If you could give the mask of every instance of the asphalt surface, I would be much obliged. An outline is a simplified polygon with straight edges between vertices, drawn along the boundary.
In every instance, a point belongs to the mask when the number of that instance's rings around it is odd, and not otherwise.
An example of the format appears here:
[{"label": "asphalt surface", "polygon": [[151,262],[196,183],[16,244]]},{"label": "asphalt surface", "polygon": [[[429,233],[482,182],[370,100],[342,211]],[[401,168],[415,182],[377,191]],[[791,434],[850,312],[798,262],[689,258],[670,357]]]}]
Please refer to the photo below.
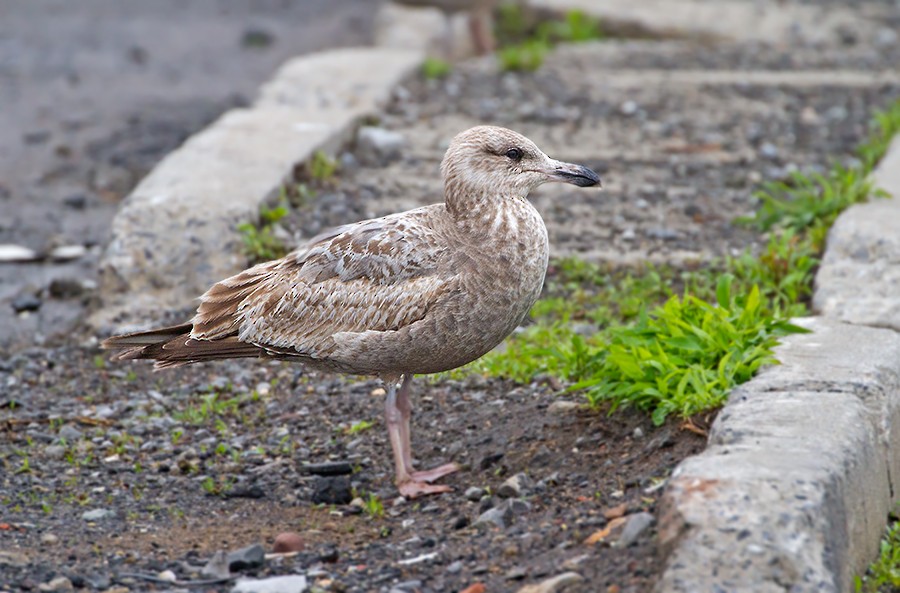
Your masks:
[{"label": "asphalt surface", "polygon": [[[70,263],[0,264],[0,351],[39,343],[72,327],[81,316],[96,278],[96,263],[118,203],[160,158],[225,110],[252,101],[257,88],[286,58],[330,47],[368,44],[371,40],[373,16],[380,2],[369,0],[273,0],[246,2],[219,0],[155,0],[151,2],[108,0],[53,1],[49,0],[0,0],[0,244],[16,244],[46,255],[57,246],[78,245],[87,248],[85,255]],[[52,282],[68,284],[78,294],[57,303],[48,298]],[[40,303],[37,310],[23,314],[11,305],[24,299]]]}]

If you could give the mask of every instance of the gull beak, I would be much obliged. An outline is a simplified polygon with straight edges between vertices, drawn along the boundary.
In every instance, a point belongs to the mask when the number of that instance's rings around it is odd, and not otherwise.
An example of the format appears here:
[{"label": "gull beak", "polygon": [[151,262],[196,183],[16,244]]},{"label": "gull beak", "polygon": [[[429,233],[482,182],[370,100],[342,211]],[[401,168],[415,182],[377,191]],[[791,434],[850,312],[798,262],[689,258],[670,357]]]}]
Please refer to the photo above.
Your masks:
[{"label": "gull beak", "polygon": [[601,180],[598,174],[589,168],[580,165],[558,161],[550,159],[547,169],[544,171],[552,181],[556,181],[573,184],[580,187],[601,186]]}]

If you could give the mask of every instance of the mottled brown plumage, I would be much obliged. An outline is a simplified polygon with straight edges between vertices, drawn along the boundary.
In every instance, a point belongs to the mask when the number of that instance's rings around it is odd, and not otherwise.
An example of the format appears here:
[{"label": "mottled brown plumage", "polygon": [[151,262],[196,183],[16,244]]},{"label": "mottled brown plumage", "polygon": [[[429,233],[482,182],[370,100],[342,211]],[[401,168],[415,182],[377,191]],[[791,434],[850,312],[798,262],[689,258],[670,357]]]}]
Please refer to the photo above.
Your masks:
[{"label": "mottled brown plumage", "polygon": [[[386,414],[397,466],[397,484],[406,496],[446,491],[448,487],[423,484],[456,469],[451,465],[428,472],[414,472],[409,447],[409,382],[412,376],[449,370],[473,361],[496,346],[520,324],[541,291],[549,255],[547,232],[540,215],[525,198],[531,189],[550,180],[585,186],[599,184],[598,176],[586,168],[550,159],[525,137],[504,128],[480,126],[459,134],[450,145],[441,167],[446,202],[341,227],[318,237],[282,259],[260,264],[214,285],[203,295],[196,315],[189,324],[110,338],[102,346],[122,350],[118,359],[153,359],[160,368],[222,358],[265,356],[298,360],[311,368],[381,377],[389,387]],[[395,386],[402,376],[404,382],[398,393]]]}]

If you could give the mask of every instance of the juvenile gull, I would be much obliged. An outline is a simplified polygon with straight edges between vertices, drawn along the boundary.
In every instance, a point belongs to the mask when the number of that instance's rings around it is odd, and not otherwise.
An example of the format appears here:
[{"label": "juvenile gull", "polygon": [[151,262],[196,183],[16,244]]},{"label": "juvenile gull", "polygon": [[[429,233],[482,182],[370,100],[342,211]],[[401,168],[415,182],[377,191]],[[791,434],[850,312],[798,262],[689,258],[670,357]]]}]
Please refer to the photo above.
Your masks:
[{"label": "juvenile gull", "polygon": [[538,211],[525,199],[530,191],[543,183],[557,181],[584,187],[601,184],[598,175],[585,167],[551,159],[524,136],[500,127],[478,126],[454,137],[441,164],[445,202],[341,227],[317,237],[282,259],[259,264],[214,285],[204,294],[194,319],[183,325],[113,337],[103,341],[103,348],[120,349],[117,359],[153,359],[157,369],[223,358],[266,357],[296,360],[311,368],[380,377],[386,385],[385,415],[394,457],[397,487],[405,497],[450,491],[451,487],[429,483],[458,469],[453,462],[428,471],[415,471],[410,448],[410,386],[413,375],[441,372],[465,365],[491,350],[518,326],[540,294],[548,263],[549,249],[547,231]]}]

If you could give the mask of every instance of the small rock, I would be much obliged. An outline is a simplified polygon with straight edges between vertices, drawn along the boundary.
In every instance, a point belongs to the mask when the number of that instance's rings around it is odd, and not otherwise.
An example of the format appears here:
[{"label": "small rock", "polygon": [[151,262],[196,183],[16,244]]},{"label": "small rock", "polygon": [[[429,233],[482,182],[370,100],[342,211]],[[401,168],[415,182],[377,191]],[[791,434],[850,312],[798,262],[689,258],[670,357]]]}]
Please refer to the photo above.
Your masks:
[{"label": "small rock", "polygon": [[527,585],[519,589],[518,593],[555,593],[572,584],[583,582],[584,578],[576,572],[566,572],[546,580],[540,583]]},{"label": "small rock", "polygon": [[335,476],[333,477],[319,477],[314,484],[314,491],[312,497],[312,502],[318,504],[330,504],[345,505],[350,503],[353,498],[350,480],[348,476]]},{"label": "small rock", "polygon": [[624,548],[629,546],[637,540],[640,535],[654,523],[655,519],[652,514],[645,512],[640,512],[629,516],[620,536],[614,545],[618,547]]},{"label": "small rock", "polygon": [[464,494],[465,498],[470,501],[477,502],[481,500],[485,496],[486,492],[484,489],[478,487],[472,486],[467,489]]},{"label": "small rock", "polygon": [[760,155],[765,158],[770,159],[774,159],[778,157],[779,153],[778,149],[772,143],[766,142],[760,146],[759,151]]},{"label": "small rock", "polygon": [[47,532],[49,533],[43,533],[40,539],[41,544],[48,546],[56,545],[59,541],[59,538],[55,534]]},{"label": "small rock", "polygon": [[547,412],[553,414],[563,414],[571,412],[580,408],[581,406],[576,402],[561,400],[556,400],[547,407]]},{"label": "small rock", "polygon": [[528,476],[523,473],[518,473],[507,479],[497,490],[497,495],[503,498],[517,498],[527,494],[527,490],[531,487],[532,483]]},{"label": "small rock", "polygon": [[68,207],[74,209],[79,210],[84,209],[87,203],[87,195],[82,193],[67,195],[63,200],[63,204]]},{"label": "small rock", "polygon": [[329,462],[310,464],[304,464],[301,468],[303,472],[315,475],[324,476],[348,475],[352,473],[353,469],[352,465],[348,462],[344,461],[338,462]]},{"label": "small rock", "polygon": [[55,592],[74,591],[74,587],[71,581],[65,577],[57,577],[46,583],[43,583],[38,586],[39,591],[46,592]]},{"label": "small rock", "polygon": [[605,510],[602,513],[605,518],[609,520],[625,516],[627,506],[625,502]]},{"label": "small rock", "polygon": [[300,535],[292,532],[282,532],[275,537],[273,548],[274,553],[289,553],[302,551],[305,547],[305,541]]},{"label": "small rock", "polygon": [[497,452],[486,455],[479,463],[479,467],[481,470],[485,470],[491,467],[498,461],[503,458],[504,454],[503,452]]},{"label": "small rock", "polygon": [[499,507],[492,508],[482,513],[474,523],[473,526],[478,527],[485,527],[496,526],[504,529],[508,525],[512,518],[513,514],[508,505],[503,504]]},{"label": "small rock", "polygon": [[173,571],[169,570],[164,570],[157,575],[157,578],[167,582],[173,583],[177,581],[177,577]]},{"label": "small rock", "polygon": [[359,129],[357,137],[357,155],[363,163],[372,166],[383,166],[394,160],[399,159],[406,144],[405,139],[401,133],[371,126],[364,126]]},{"label": "small rock", "polygon": [[35,295],[31,294],[23,294],[13,299],[11,305],[16,313],[29,312],[37,311],[42,306],[42,300]]},{"label": "small rock", "polygon": [[462,571],[463,567],[463,562],[456,560],[446,567],[446,572],[452,574],[456,574]]},{"label": "small rock", "polygon": [[633,438],[637,440],[638,439],[642,439],[644,436],[644,432],[641,427],[636,427],[633,432]]},{"label": "small rock", "polygon": [[48,289],[49,294],[54,298],[60,299],[75,298],[82,296],[86,291],[86,286],[81,280],[73,278],[55,278],[50,283]]},{"label": "small rock", "polygon": [[211,579],[226,579],[230,577],[228,557],[224,551],[220,550],[215,553],[201,570],[201,576]]},{"label": "small rock", "polygon": [[422,585],[422,580],[411,580],[398,583],[391,588],[391,593],[400,593],[415,592],[421,589]]},{"label": "small rock", "polygon": [[635,114],[638,110],[638,106],[636,102],[631,100],[629,100],[622,103],[619,109],[622,114],[627,116],[631,116]]},{"label": "small rock", "polygon": [[82,515],[82,520],[89,521],[97,521],[115,517],[116,512],[108,509],[100,509],[96,509],[89,511],[84,512]]},{"label": "small rock", "polygon": [[301,575],[289,575],[266,578],[264,579],[239,579],[231,590],[231,593],[304,593],[307,589],[307,580],[305,576]]},{"label": "small rock", "polygon": [[50,256],[53,260],[60,261],[69,261],[81,258],[87,253],[86,247],[82,245],[68,245],[57,247],[50,252]]},{"label": "small rock", "polygon": [[70,424],[66,424],[60,428],[58,435],[60,438],[65,440],[69,442],[76,441],[81,439],[82,435],[81,431],[77,429],[74,425]]},{"label": "small rock", "polygon": [[527,513],[532,510],[532,505],[526,501],[521,499],[514,498],[506,501],[506,505],[509,510],[515,515],[522,515]]},{"label": "small rock", "polygon": [[26,247],[12,244],[0,244],[0,263],[19,262],[25,262],[37,260],[38,256],[36,252]]},{"label": "small rock", "polygon": [[258,544],[253,545],[228,553],[227,560],[228,567],[231,572],[236,572],[261,567],[265,561],[265,551],[262,545]]},{"label": "small rock", "polygon": [[0,549],[0,566],[24,567],[29,564],[30,560],[25,554],[9,550],[4,550]]},{"label": "small rock", "polygon": [[60,460],[64,458],[67,452],[67,448],[61,445],[51,445],[45,448],[45,454],[49,459]]}]

